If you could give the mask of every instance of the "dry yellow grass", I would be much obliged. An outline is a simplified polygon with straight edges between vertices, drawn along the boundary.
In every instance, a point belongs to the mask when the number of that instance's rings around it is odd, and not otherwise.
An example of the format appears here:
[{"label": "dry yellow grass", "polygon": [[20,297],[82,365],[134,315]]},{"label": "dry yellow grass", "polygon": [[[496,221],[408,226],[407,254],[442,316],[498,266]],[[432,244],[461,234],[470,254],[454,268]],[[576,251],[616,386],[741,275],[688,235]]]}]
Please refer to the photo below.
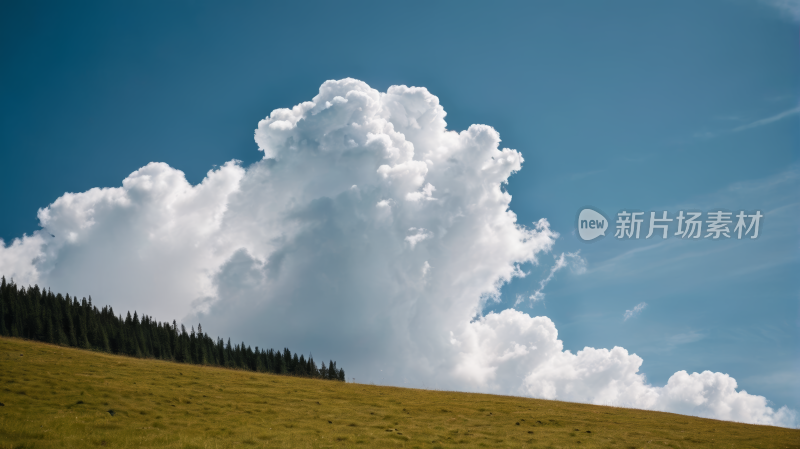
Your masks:
[{"label": "dry yellow grass", "polygon": [[800,430],[732,423],[665,413],[502,396],[406,389],[277,376],[116,356],[16,339],[0,338],[0,429],[0,447],[158,447],[183,448],[268,447],[513,447],[674,447],[735,447],[800,448]]}]

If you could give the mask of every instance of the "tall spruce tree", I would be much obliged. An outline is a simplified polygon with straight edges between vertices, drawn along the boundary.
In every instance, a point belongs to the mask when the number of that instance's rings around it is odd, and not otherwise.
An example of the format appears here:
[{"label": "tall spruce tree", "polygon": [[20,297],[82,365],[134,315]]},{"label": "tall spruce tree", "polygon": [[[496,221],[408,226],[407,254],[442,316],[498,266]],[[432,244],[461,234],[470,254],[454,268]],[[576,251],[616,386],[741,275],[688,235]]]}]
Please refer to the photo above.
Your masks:
[{"label": "tall spruce tree", "polygon": [[19,287],[0,274],[0,335],[21,337],[76,347],[141,357],[150,357],[184,362],[225,366],[254,371],[344,380],[344,371],[336,368],[336,363],[331,361],[326,368],[324,362],[318,370],[310,354],[308,359],[287,349],[280,350],[253,348],[243,342],[232,348],[230,338],[226,346],[221,338],[213,340],[205,333],[199,323],[196,333],[193,326],[190,335],[182,324],[179,331],[176,321],[160,323],[145,314],[139,316],[137,311],[132,315],[128,311],[125,317],[115,314],[112,307],[104,307],[100,310],[95,306],[91,297],[80,300],[68,294],[62,295],[37,287]]},{"label": "tall spruce tree", "polygon": [[6,302],[5,298],[7,287],[4,275],[0,281],[0,335],[5,336],[9,334],[5,323],[6,319]]}]

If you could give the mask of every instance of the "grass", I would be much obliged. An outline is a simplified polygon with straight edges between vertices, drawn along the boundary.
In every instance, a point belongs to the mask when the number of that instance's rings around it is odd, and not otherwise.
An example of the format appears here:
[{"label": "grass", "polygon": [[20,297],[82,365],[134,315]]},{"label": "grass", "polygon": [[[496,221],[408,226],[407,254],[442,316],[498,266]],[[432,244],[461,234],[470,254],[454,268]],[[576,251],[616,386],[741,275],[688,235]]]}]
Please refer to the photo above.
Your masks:
[{"label": "grass", "polygon": [[406,448],[469,447],[611,447],[615,448],[668,447],[676,448],[713,447],[800,448],[800,430],[726,422],[665,413],[514,397],[386,387],[279,376],[110,355],[11,338],[0,338],[0,417],[0,448],[106,447],[224,448],[229,447],[401,447]]}]

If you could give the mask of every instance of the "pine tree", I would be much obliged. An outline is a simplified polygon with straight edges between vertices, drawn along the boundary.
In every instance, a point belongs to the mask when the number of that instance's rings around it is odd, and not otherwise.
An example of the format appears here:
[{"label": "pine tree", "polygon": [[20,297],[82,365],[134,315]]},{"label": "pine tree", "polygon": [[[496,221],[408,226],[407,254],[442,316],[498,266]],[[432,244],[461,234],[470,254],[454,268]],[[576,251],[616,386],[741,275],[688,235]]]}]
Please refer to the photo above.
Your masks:
[{"label": "pine tree", "polygon": [[307,375],[306,362],[304,356],[301,354],[298,362],[296,366],[296,374],[300,376],[305,376]]},{"label": "pine tree", "polygon": [[189,354],[191,354],[193,359],[197,361],[197,337],[193,326],[191,326],[191,331],[189,335],[189,341],[188,350]]},{"label": "pine tree", "polygon": [[262,356],[263,352],[259,350],[258,346],[256,346],[254,351],[255,353],[255,370],[258,372],[265,372],[266,370],[266,366],[265,364]]},{"label": "pine tree", "polygon": [[289,373],[293,372],[292,359],[291,351],[287,348],[284,348],[283,355],[284,362],[286,368]]},{"label": "pine tree", "polygon": [[101,328],[100,334],[101,334],[100,340],[100,344],[99,348],[103,351],[107,352],[111,352],[111,349],[109,340],[107,335],[104,329]]},{"label": "pine tree", "polygon": [[281,357],[280,366],[280,370],[277,372],[280,374],[289,374],[289,368],[287,365],[286,361],[286,357]]},{"label": "pine tree", "polygon": [[0,282],[0,335],[6,336],[10,334],[9,333],[5,323],[6,319],[6,305],[5,294],[7,287],[5,277],[3,276]]},{"label": "pine tree", "polygon": [[65,324],[68,343],[71,346],[76,347],[78,344],[74,322],[72,315],[72,307],[70,298],[68,294],[65,297],[66,308],[65,306],[64,311],[66,317]]},{"label": "pine tree", "polygon": [[7,298],[7,302],[9,306],[9,311],[5,313],[10,314],[8,322],[8,335],[15,337],[19,336],[20,328],[19,330],[18,322],[20,318],[19,316],[21,312],[18,304],[16,304],[17,294],[16,287],[12,278],[9,284]]},{"label": "pine tree", "polygon": [[78,334],[77,336],[78,346],[84,349],[90,348],[86,323],[86,321],[83,315],[79,313],[78,318]]},{"label": "pine tree", "polygon": [[[245,358],[245,366],[248,370],[257,371],[257,366],[254,352],[249,345],[246,350],[247,351],[243,351]],[[243,345],[244,347],[244,342]]]},{"label": "pine tree", "polygon": [[318,371],[312,356],[311,353],[307,362],[308,366],[308,367],[307,371],[311,377],[319,377],[319,371]]},{"label": "pine tree", "polygon": [[292,361],[292,371],[291,369],[292,374],[296,375],[300,375],[299,364],[299,360],[297,355],[296,352],[293,356]]},{"label": "pine tree", "polygon": [[230,338],[229,337],[225,351],[225,366],[228,367],[234,367],[233,352],[231,342]]},{"label": "pine tree", "polygon": [[49,313],[48,313],[45,319],[45,341],[49,343],[56,343],[57,335],[55,331],[53,321]]},{"label": "pine tree", "polygon": [[325,365],[324,362],[322,362],[319,369],[320,377],[323,379],[328,379],[328,370]]},{"label": "pine tree", "polygon": [[0,335],[9,335],[139,357],[153,357],[187,363],[220,365],[259,372],[269,372],[344,380],[344,371],[336,368],[336,363],[332,361],[317,368],[312,357],[306,358],[285,348],[281,351],[252,348],[243,342],[232,348],[230,337],[227,344],[220,338],[213,340],[204,332],[200,323],[196,334],[192,326],[191,334],[187,333],[185,326],[181,325],[179,331],[176,321],[159,323],[147,315],[139,316],[136,310],[132,317],[128,310],[124,319],[121,314],[116,315],[111,307],[104,307],[100,311],[93,303],[92,298],[79,300],[69,295],[54,294],[37,287],[20,287],[0,275]]}]

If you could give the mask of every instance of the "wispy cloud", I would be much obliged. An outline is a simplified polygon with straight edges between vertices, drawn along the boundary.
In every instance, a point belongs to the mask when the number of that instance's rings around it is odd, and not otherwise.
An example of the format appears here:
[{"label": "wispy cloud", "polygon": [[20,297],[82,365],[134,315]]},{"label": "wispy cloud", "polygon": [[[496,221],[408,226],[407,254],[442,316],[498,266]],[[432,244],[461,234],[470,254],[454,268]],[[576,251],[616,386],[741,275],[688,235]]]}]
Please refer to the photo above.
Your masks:
[{"label": "wispy cloud", "polygon": [[657,346],[647,349],[653,353],[661,353],[673,351],[680,346],[698,342],[708,337],[708,333],[694,330],[689,330],[689,331],[667,336],[658,340]]},{"label": "wispy cloud", "polygon": [[624,321],[626,321],[639,313],[647,306],[647,302],[642,302],[638,304],[631,310],[626,310],[624,314]]},{"label": "wispy cloud", "polygon": [[780,120],[790,116],[796,114],[800,113],[800,106],[796,106],[796,107],[767,118],[761,119],[745,125],[743,125],[733,129],[732,132],[737,132],[769,124]]},{"label": "wispy cloud", "polygon": [[593,272],[600,271],[613,272],[618,264],[629,261],[631,257],[635,254],[653,250],[666,245],[668,241],[662,240],[660,242],[646,246],[634,248],[604,261],[594,269],[593,267]]},{"label": "wispy cloud", "polygon": [[760,192],[764,192],[768,190],[778,189],[788,191],[792,191],[792,184],[797,183],[800,178],[800,164],[793,164],[783,171],[768,177],[754,180],[741,181],[730,185],[722,193],[732,193],[739,195]]},{"label": "wispy cloud", "polygon": [[[757,120],[731,129],[719,131],[706,131],[695,133],[695,137],[703,139],[710,139],[722,135],[739,132],[750,129],[770,124],[796,114],[800,113],[800,105],[790,109],[779,113],[775,115]],[[724,118],[728,120],[733,118]]]},{"label": "wispy cloud", "polygon": [[800,22],[800,0],[765,0],[767,4],[769,4],[778,9],[785,15],[789,17],[796,22]]},{"label": "wispy cloud", "polygon": [[666,339],[668,343],[672,346],[691,343],[701,340],[707,336],[701,332],[693,331],[688,331],[688,332],[677,334],[671,336]]},{"label": "wispy cloud", "polygon": [[[580,251],[572,253],[563,253],[559,256],[556,257],[555,264],[552,266],[548,276],[544,279],[540,281],[540,287],[528,298],[534,303],[544,299],[543,289],[554,277],[556,272],[568,266],[571,266],[573,272],[577,274],[582,274],[586,272],[586,260],[579,255]],[[517,295],[517,299],[514,305],[518,305],[523,301],[523,297],[521,295]]]}]

